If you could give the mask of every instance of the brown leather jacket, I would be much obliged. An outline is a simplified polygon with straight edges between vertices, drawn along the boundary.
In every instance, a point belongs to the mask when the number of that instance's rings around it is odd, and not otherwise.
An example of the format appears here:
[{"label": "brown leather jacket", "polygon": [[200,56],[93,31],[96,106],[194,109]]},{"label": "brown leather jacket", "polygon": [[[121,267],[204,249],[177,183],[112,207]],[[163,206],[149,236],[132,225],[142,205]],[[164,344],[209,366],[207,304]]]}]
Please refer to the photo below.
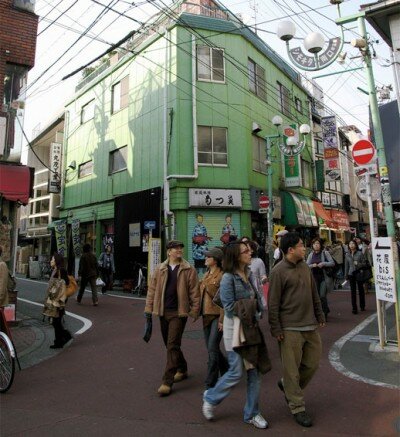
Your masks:
[{"label": "brown leather jacket", "polygon": [[[198,276],[196,270],[185,259],[180,264],[177,279],[178,311],[179,317],[190,317],[197,319],[199,315],[200,307],[200,297]],[[168,259],[157,266],[152,276],[148,289],[145,308],[145,313],[151,313],[156,316],[164,316],[164,296],[168,273]]]},{"label": "brown leather jacket", "polygon": [[223,275],[222,269],[217,269],[213,274],[207,271],[200,283],[200,289],[201,301],[202,315],[220,315],[220,322],[224,321],[223,320],[224,313],[223,309],[214,304],[212,300],[219,288],[221,279]]}]

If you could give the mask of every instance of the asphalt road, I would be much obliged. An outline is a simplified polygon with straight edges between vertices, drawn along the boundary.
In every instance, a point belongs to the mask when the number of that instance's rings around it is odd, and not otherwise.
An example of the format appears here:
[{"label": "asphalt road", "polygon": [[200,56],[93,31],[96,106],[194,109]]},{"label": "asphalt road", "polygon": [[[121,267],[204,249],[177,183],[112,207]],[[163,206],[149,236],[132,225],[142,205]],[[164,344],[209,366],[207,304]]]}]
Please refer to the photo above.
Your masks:
[{"label": "asphalt road", "polygon": [[[335,342],[372,314],[375,296],[367,295],[367,308],[372,309],[356,316],[352,315],[348,292],[335,292],[331,297],[331,312],[328,326],[321,331],[324,348],[320,369],[306,390],[306,408],[315,421],[312,428],[304,429],[295,423],[276,384],[281,372],[277,345],[270,336],[265,319],[263,325],[273,365],[272,371],[264,376],[260,399],[261,411],[270,423],[270,430],[258,430],[242,422],[245,389],[244,380],[217,409],[215,422],[206,422],[201,413],[202,394],[207,358],[202,333],[201,321],[194,323],[188,322],[183,343],[183,350],[188,361],[190,376],[187,380],[175,385],[172,395],[162,399],[155,393],[159,385],[165,362],[165,351],[156,319],[151,341],[147,345],[142,339],[144,323],[143,314],[144,300],[100,295],[99,307],[92,307],[89,294],[83,299],[83,306],[69,301],[68,311],[91,321],[91,327],[75,337],[71,345],[49,358],[16,374],[15,382],[11,390],[0,398],[1,406],[0,426],[1,436],[168,436],[231,436],[254,435],[266,432],[271,435],[292,436],[302,435],[317,436],[393,436],[399,433],[399,391],[379,385],[373,385],[352,379],[338,372],[329,362],[329,352]],[[45,285],[21,280],[20,298],[43,303]],[[79,332],[84,325],[81,321],[67,317],[67,324],[72,331]],[[41,308],[31,304],[31,316],[41,318]]]}]

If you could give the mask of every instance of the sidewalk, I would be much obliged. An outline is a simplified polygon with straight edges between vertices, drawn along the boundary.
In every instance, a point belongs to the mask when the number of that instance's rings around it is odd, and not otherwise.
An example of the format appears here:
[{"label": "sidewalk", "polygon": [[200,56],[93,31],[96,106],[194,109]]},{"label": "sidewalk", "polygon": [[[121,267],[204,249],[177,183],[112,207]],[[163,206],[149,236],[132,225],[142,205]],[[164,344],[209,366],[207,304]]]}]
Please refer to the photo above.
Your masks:
[{"label": "sidewalk", "polygon": [[[337,339],[335,343],[329,352],[329,361],[336,370],[348,377],[365,383],[392,388],[400,388],[400,379],[399,370],[400,356],[396,345],[390,343],[382,350],[379,344],[376,312],[370,311],[368,317],[362,320],[360,315],[356,316],[360,321],[351,331],[341,338]],[[52,326],[46,321],[39,320],[18,311],[17,316],[21,320],[17,326],[11,328],[14,343],[23,369],[33,366],[61,352],[63,349],[53,350],[48,347],[53,343],[54,333]],[[394,304],[387,309],[387,339],[396,340],[395,316]],[[340,290],[331,294],[330,300],[334,308],[335,300],[340,301],[347,298],[347,290]],[[112,296],[127,297],[127,293],[112,291],[103,297]],[[67,310],[73,312],[75,307],[71,305]]]}]

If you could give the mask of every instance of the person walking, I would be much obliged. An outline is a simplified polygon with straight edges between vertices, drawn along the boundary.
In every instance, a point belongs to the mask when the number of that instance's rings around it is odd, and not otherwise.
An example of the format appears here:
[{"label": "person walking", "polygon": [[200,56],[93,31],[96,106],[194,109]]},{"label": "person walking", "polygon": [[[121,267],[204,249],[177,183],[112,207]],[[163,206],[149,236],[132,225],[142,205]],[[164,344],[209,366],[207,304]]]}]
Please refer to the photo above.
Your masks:
[{"label": "person walking", "polygon": [[[261,372],[266,373],[270,368],[269,359],[260,353],[262,348],[267,349],[257,322],[262,316],[262,304],[254,278],[249,268],[251,261],[251,249],[244,243],[238,241],[225,246],[223,265],[224,273],[220,286],[220,295],[225,313],[223,328],[224,345],[227,352],[229,367],[226,373],[220,377],[215,386],[204,391],[202,410],[204,416],[208,421],[213,419],[216,406],[222,402],[231,392],[232,388],[240,382],[244,368],[246,368],[247,380],[247,389],[246,402],[244,408],[244,422],[259,428],[264,429],[268,427],[268,423],[261,414],[259,408],[259,397],[261,377]],[[234,333],[234,325],[238,320],[243,323],[238,317],[234,318],[242,306],[248,304],[252,310],[250,314],[251,323],[256,329],[259,338],[253,359],[246,359],[245,363],[239,348],[234,350],[234,341],[236,344],[236,337]]]},{"label": "person walking", "polygon": [[341,281],[343,283],[344,273],[344,260],[345,252],[341,241],[337,241],[331,246],[330,253],[335,263],[335,267],[334,288],[342,289]]},{"label": "person walking", "polygon": [[77,298],[76,299],[78,303],[81,303],[84,292],[87,284],[89,283],[91,287],[92,293],[92,301],[94,306],[98,306],[97,288],[96,284],[96,280],[99,275],[98,263],[95,255],[92,253],[90,244],[84,244],[82,257],[80,259],[79,265],[78,274],[80,278],[80,286]]},{"label": "person walking", "polygon": [[312,242],[312,250],[307,259],[307,263],[311,269],[315,281],[325,317],[327,321],[327,316],[330,311],[327,297],[328,293],[333,291],[334,283],[334,277],[333,279],[335,263],[329,252],[325,250],[322,242],[320,238],[315,238]]},{"label": "person walking", "polygon": [[101,278],[104,283],[102,287],[102,294],[105,294],[107,290],[112,290],[113,284],[113,276],[115,272],[115,268],[114,257],[112,251],[111,245],[105,245],[105,251],[101,253],[98,263],[99,264],[100,274]]},{"label": "person walking", "polygon": [[161,386],[157,389],[160,396],[167,396],[171,394],[173,384],[182,381],[188,377],[187,363],[181,349],[182,336],[189,316],[197,320],[200,310],[200,295],[198,278],[196,270],[183,257],[184,244],[177,240],[171,240],[167,245],[167,260],[157,266],[152,276],[148,289],[145,307],[145,317],[150,318],[154,315],[159,317],[162,336],[167,352],[167,360]]},{"label": "person walking", "polygon": [[9,271],[6,263],[5,260],[4,262],[2,257],[3,249],[1,245],[0,247],[0,307],[1,309],[8,305],[8,289]]},{"label": "person walking", "polygon": [[272,335],[278,340],[283,371],[283,378],[278,382],[278,386],[284,393],[286,400],[296,422],[300,425],[306,427],[312,426],[312,420],[305,409],[304,390],[314,375],[319,365],[322,349],[318,326],[325,327],[325,320],[316,285],[311,270],[304,261],[305,251],[305,246],[298,233],[290,232],[281,238],[280,245],[284,258],[277,266],[273,268],[270,277],[270,286],[268,302],[269,321]]},{"label": "person walking", "polygon": [[280,248],[280,243],[281,239],[284,235],[288,234],[289,231],[285,230],[281,230],[276,233],[276,247],[274,251],[273,258],[273,264],[274,266],[280,262],[283,258],[283,254]]},{"label": "person walking", "polygon": [[65,313],[65,308],[67,300],[66,289],[70,282],[64,264],[64,257],[56,252],[51,259],[50,264],[52,271],[49,282],[44,307],[43,314],[51,318],[55,336],[54,343],[49,347],[52,349],[58,349],[63,347],[72,337],[71,333],[63,326],[62,320]]},{"label": "person walking", "polygon": [[365,311],[365,297],[364,282],[357,280],[357,271],[363,268],[367,265],[365,257],[359,247],[355,240],[351,240],[348,244],[348,251],[345,257],[345,276],[347,280],[349,280],[351,292],[352,314],[358,314],[357,299],[357,286],[359,291],[359,302],[361,311]]},{"label": "person walking", "polygon": [[205,252],[205,263],[207,270],[200,284],[201,305],[200,305],[203,322],[203,328],[204,336],[208,353],[208,360],[207,375],[205,381],[206,390],[207,389],[215,386],[219,376],[224,374],[228,368],[228,363],[226,358],[220,350],[220,344],[223,333],[223,324],[224,310],[213,303],[213,299],[219,288],[221,279],[223,274],[222,269],[222,263],[223,253],[221,249],[215,247]]}]

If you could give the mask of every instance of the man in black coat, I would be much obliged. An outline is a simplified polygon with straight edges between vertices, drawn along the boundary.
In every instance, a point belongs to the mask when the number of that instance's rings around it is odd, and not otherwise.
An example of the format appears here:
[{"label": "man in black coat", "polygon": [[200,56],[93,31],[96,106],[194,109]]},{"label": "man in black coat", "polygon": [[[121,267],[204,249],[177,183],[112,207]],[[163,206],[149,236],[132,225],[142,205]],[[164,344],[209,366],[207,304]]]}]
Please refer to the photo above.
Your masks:
[{"label": "man in black coat", "polygon": [[91,288],[92,292],[92,297],[93,305],[97,307],[98,303],[96,280],[99,275],[98,265],[96,256],[92,253],[90,244],[85,244],[83,247],[83,254],[80,260],[79,265],[79,269],[78,274],[80,278],[80,287],[77,298],[77,302],[80,304],[87,284],[90,283]]}]

